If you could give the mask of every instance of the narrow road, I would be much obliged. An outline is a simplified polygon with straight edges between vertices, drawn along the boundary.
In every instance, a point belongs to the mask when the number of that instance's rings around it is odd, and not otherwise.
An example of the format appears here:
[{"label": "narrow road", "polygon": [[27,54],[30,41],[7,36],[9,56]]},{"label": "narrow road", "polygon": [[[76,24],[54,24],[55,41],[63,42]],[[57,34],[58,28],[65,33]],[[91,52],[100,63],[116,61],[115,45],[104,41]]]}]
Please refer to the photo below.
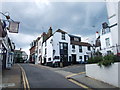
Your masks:
[{"label": "narrow road", "polygon": [[20,64],[23,68],[24,69],[30,86],[30,88],[81,88],[81,87],[69,81],[64,77],[61,75],[57,73],[55,73],[55,72],[43,67],[37,67],[33,65],[25,64]]}]

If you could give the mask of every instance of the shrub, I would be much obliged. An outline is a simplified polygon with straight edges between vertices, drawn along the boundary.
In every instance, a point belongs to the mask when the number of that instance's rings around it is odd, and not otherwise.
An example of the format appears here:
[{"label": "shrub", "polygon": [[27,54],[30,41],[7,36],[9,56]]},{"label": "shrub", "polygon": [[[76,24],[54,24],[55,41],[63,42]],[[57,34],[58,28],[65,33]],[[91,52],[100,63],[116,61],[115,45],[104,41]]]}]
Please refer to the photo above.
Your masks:
[{"label": "shrub", "polygon": [[102,65],[106,67],[110,66],[113,62],[114,64],[114,55],[110,54],[112,55],[107,55],[102,58],[104,59],[97,64],[101,67]]},{"label": "shrub", "polygon": [[115,55],[111,54],[110,55],[100,56],[93,57],[88,59],[87,63],[90,64],[98,63],[98,64],[101,68],[102,65],[106,67],[108,67],[115,62],[120,62],[120,56]]},{"label": "shrub", "polygon": [[102,56],[98,56],[90,58],[89,58],[87,62],[89,64],[97,63],[101,61],[102,61]]}]

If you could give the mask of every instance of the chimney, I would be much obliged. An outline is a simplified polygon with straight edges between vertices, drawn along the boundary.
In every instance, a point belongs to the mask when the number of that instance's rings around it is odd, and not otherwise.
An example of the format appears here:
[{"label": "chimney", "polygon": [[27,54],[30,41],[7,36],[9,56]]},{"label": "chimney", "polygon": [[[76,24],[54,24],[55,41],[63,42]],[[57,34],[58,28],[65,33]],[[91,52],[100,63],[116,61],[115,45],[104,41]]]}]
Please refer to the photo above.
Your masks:
[{"label": "chimney", "polygon": [[47,34],[48,34],[48,36],[49,38],[52,34],[52,27],[50,27]]},{"label": "chimney", "polygon": [[23,48],[20,48],[20,52],[22,49]]},{"label": "chimney", "polygon": [[96,31],[96,40],[99,36],[99,33],[100,32]]}]

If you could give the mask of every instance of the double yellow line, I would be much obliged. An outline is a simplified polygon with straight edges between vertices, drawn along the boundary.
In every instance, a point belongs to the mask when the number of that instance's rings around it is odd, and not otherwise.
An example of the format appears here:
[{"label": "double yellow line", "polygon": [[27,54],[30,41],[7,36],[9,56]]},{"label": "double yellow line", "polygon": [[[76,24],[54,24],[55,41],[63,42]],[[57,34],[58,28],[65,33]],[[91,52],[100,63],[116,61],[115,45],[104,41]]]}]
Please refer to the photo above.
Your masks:
[{"label": "double yellow line", "polygon": [[86,73],[84,72],[79,72],[81,73],[77,73],[69,75],[65,77],[67,79],[73,83],[74,83],[79,86],[88,90],[92,90],[92,89],[85,85],[69,77],[72,77],[78,75]]},{"label": "double yellow line", "polygon": [[22,78],[23,82],[24,90],[30,90],[30,86],[28,80],[26,76],[25,70],[21,67],[22,66],[18,64],[22,71]]}]

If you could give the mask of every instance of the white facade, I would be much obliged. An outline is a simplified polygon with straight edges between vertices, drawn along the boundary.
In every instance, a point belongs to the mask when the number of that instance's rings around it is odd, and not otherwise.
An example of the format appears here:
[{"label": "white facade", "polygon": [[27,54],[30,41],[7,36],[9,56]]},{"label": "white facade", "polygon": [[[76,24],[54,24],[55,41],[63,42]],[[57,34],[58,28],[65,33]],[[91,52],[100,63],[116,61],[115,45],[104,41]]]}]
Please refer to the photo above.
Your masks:
[{"label": "white facade", "polygon": [[[88,46],[86,45],[82,45],[82,52],[79,51],[80,45],[78,44],[74,44],[75,48],[73,51],[71,40],[70,35],[63,31],[59,29],[49,37],[44,41],[43,42],[43,37],[41,37],[38,41],[38,50],[37,63],[39,63],[47,65],[52,65],[57,63],[59,66],[60,62],[63,63],[64,66],[71,64],[84,62],[85,59],[88,60],[88,56],[91,56],[88,53],[92,52],[90,51],[92,50],[88,50]],[[80,36],[79,38],[81,38]],[[86,44],[85,42],[84,44]],[[91,49],[91,47],[89,48]],[[81,57],[83,58],[80,58]]]},{"label": "white facade", "polygon": [[14,51],[13,51],[15,48],[15,46],[13,42],[9,39],[8,35],[7,34],[6,37],[2,38],[2,49],[1,54],[3,54],[1,57],[1,58],[3,61],[1,62],[5,62],[3,64],[4,66],[2,67],[9,69],[10,69],[14,61],[13,62],[14,56]]},{"label": "white facade", "polygon": [[[106,2],[107,9],[108,13],[108,16],[109,24],[108,24],[110,28],[110,30],[109,34],[103,35],[101,35],[101,44],[102,42],[101,46],[103,49],[103,47],[106,48],[108,48],[104,46],[105,43],[102,43],[103,39],[105,38],[103,37],[109,37],[110,38],[109,42],[110,44],[110,48],[108,49],[111,49],[111,51],[115,54],[120,53],[120,44],[119,37],[120,33],[118,27],[118,2]],[[107,49],[106,49],[107,52],[109,50]]]},{"label": "white facade", "polygon": [[74,55],[75,53],[76,57],[76,62],[83,63],[81,62],[86,62],[84,61],[89,59],[87,58],[92,56],[90,55],[91,53],[91,48],[92,50],[91,46],[89,51],[87,46],[82,46],[82,52],[79,51],[79,45],[75,45],[75,49],[72,48],[72,45],[70,45],[71,47],[71,54]]},{"label": "white facade", "polygon": [[119,38],[120,34],[120,30],[118,28],[118,2],[107,2],[110,0],[106,0],[106,3],[108,15],[108,19],[109,23],[108,24],[108,28],[104,29],[101,30],[100,35],[101,46],[101,50],[100,51],[103,55],[108,54],[112,52],[112,53],[116,54],[120,53],[120,42]]}]

